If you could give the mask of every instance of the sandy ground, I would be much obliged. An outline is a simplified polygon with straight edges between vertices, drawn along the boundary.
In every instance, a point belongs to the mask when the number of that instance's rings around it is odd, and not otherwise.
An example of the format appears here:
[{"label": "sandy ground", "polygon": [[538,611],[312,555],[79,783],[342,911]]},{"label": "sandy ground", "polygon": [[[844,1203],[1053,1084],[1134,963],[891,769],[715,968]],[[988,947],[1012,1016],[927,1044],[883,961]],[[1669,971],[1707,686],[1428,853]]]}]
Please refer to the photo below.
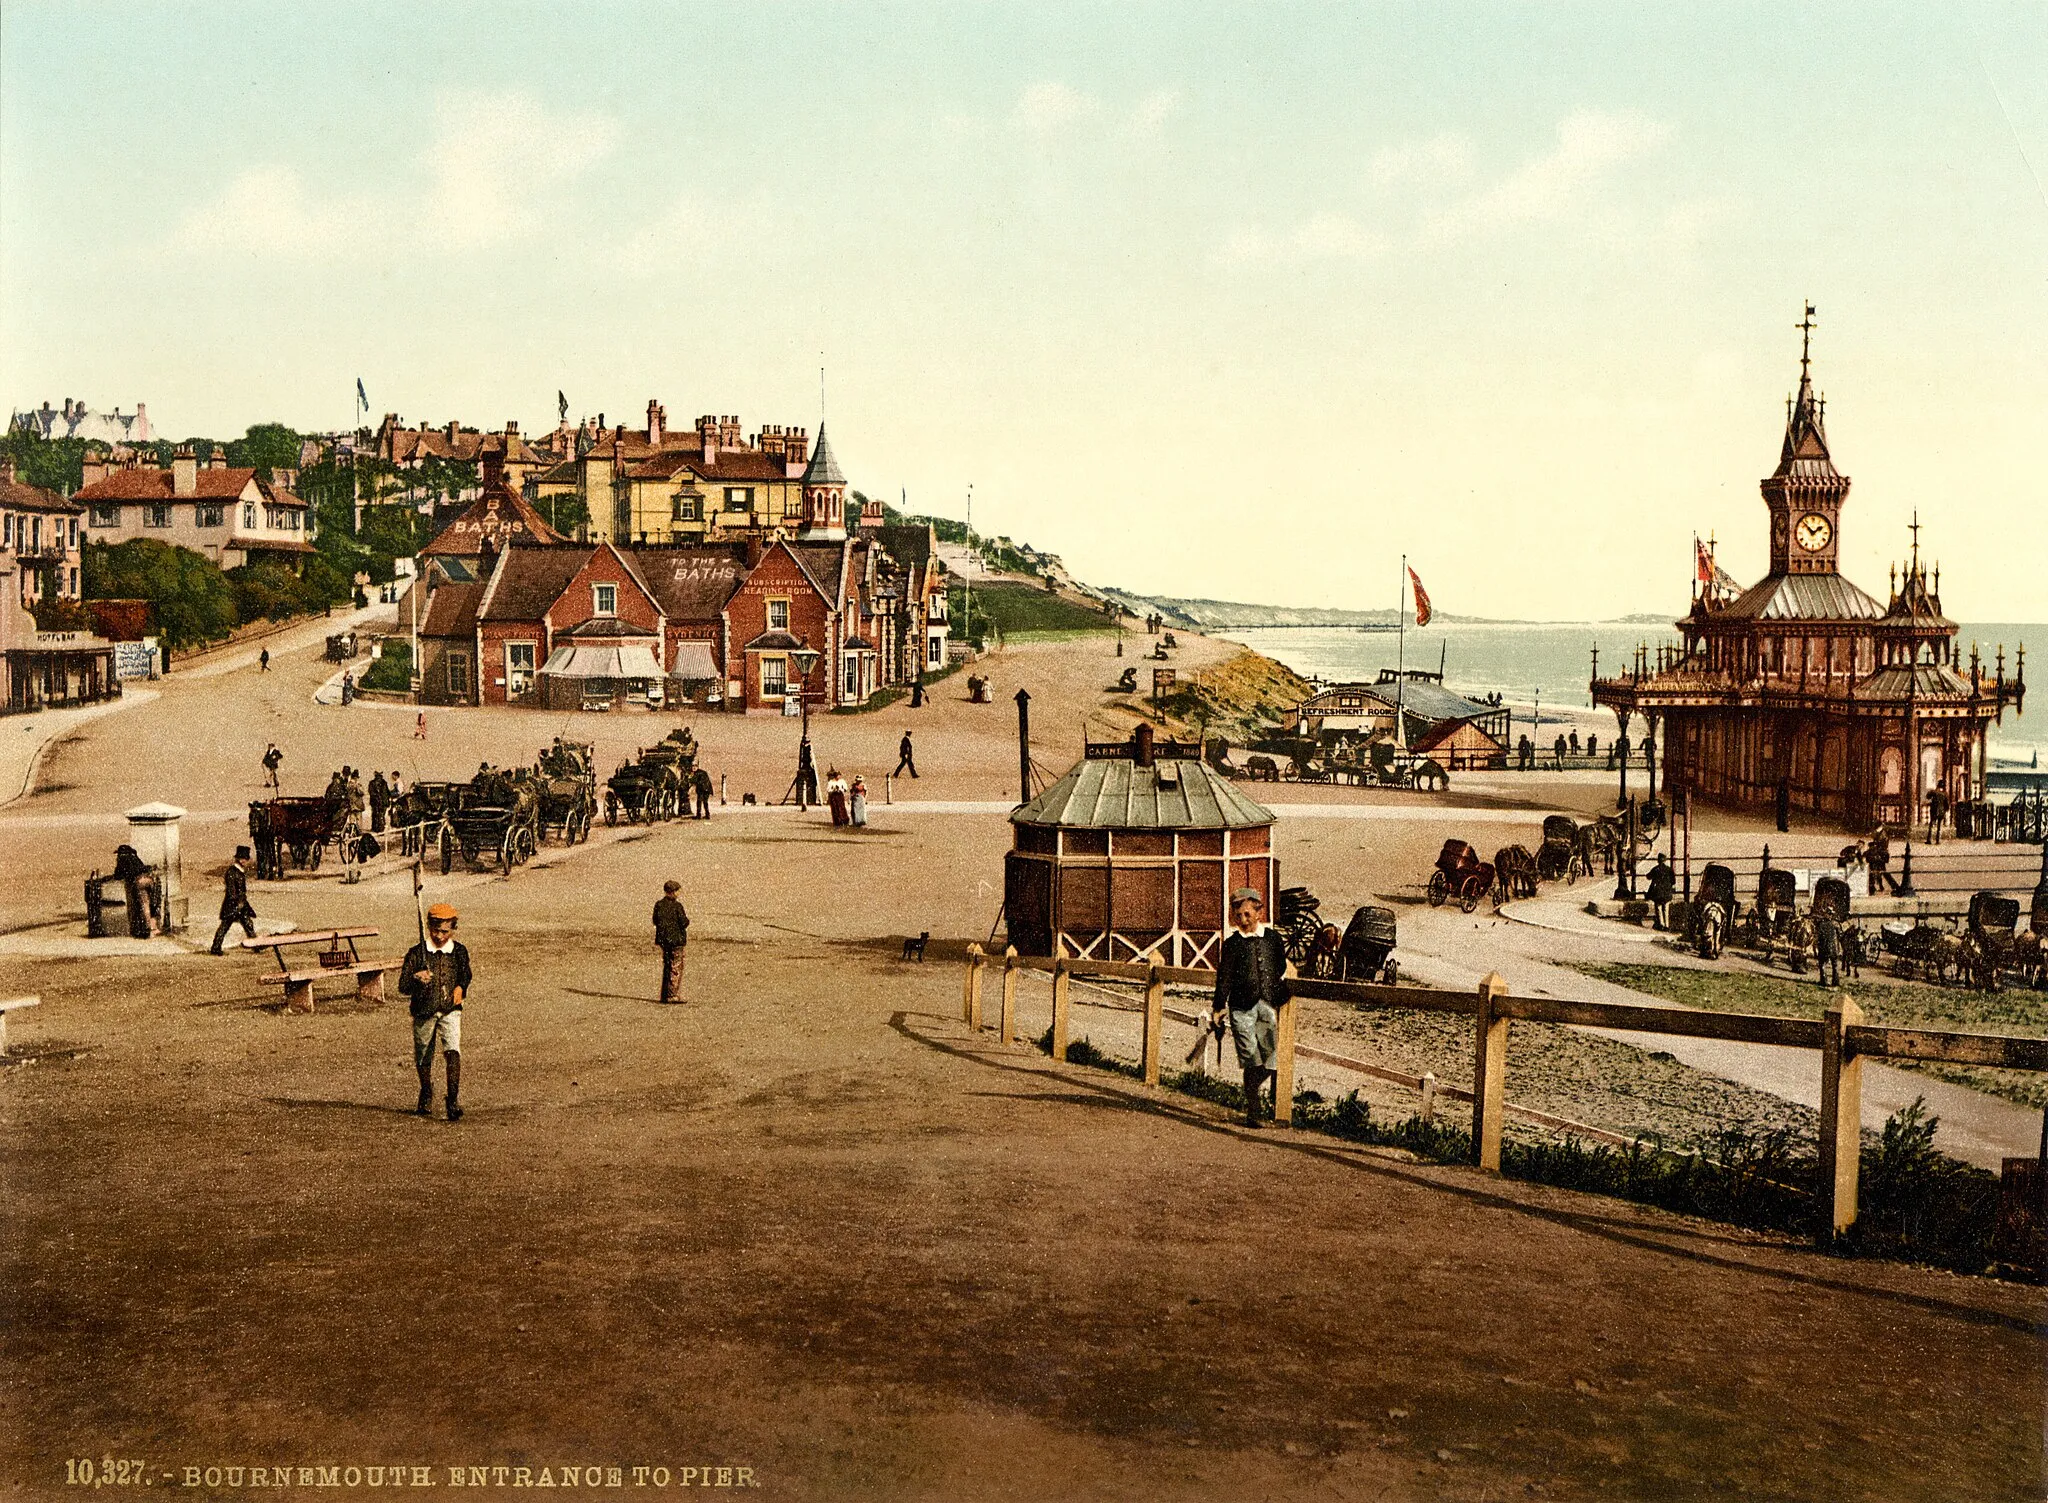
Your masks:
[{"label": "sandy ground", "polygon": [[[411,1118],[408,1031],[399,1009],[325,1003],[312,1017],[278,1014],[255,957],[91,951],[64,938],[81,872],[121,838],[106,812],[157,797],[183,804],[194,915],[210,914],[265,740],[285,747],[288,790],[314,791],[338,760],[448,777],[594,726],[604,768],[672,721],[432,711],[424,745],[404,712],[314,707],[314,653],[280,653],[275,672],[165,682],[159,700],[81,725],[45,759],[40,792],[0,813],[0,993],[44,996],[12,1029],[16,1044],[89,1051],[0,1077],[0,1279],[9,1293],[0,1406],[0,1493],[60,1496],[68,1457],[137,1457],[159,1487],[206,1466],[415,1467],[519,1468],[632,1467],[748,1467],[769,1496],[926,1498],[1511,1497],[2018,1498],[2042,1491],[2040,1291],[1822,1256],[1719,1226],[1278,1132],[1248,1135],[1208,1108],[964,1032],[955,957],[993,923],[1015,759],[1011,691],[1031,687],[1041,762],[1063,768],[1112,662],[1107,642],[1024,647],[994,664],[998,704],[969,707],[957,679],[926,709],[813,720],[821,761],[878,778],[910,725],[924,775],[860,837],[780,809],[607,835],[512,875],[429,875],[429,895],[458,902],[477,965],[462,1125]],[[1534,829],[1543,809],[1510,787],[1453,816],[1404,814],[1373,795],[1291,788],[1275,799],[1341,809],[1282,820],[1283,869],[1345,904],[1412,887],[1449,828]],[[349,888],[327,876],[256,885],[271,922],[371,922],[402,942],[413,925],[409,879],[394,872]],[[794,754],[792,723],[720,717],[696,728],[732,791],[779,798]],[[687,1007],[658,1009],[646,913],[665,875],[682,879],[694,920]],[[1491,921],[1464,947],[1415,923],[1438,965],[1487,959]],[[899,961],[900,935],[933,932],[925,966]],[[1231,649],[1187,638],[1182,664]]]}]

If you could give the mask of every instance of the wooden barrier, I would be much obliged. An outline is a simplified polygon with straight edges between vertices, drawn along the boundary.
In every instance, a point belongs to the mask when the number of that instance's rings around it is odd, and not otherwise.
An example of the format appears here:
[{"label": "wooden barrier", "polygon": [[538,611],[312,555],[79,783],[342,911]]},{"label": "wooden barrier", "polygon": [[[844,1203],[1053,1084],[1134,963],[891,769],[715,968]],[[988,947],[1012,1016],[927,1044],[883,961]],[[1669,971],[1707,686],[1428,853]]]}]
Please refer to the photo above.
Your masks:
[{"label": "wooden barrier", "polygon": [[[1815,1050],[1821,1061],[1820,1153],[1823,1181],[1819,1234],[1824,1241],[1847,1231],[1856,1222],[1861,1141],[1861,1061],[1867,1059],[1932,1060],[2048,1072],[2048,1039],[1865,1025],[1861,1008],[1846,995],[1819,1020],[1509,995],[1504,980],[1494,973],[1471,992],[1303,979],[1290,982],[1295,997],[1321,998],[1359,1006],[1471,1015],[1474,1019],[1474,1091],[1468,1092],[1319,1049],[1297,1045],[1292,1004],[1279,1008],[1275,1121],[1290,1126],[1296,1055],[1421,1089],[1425,1121],[1441,1098],[1473,1102],[1473,1162],[1486,1171],[1499,1172],[1503,1126],[1508,1116],[1625,1147],[1639,1140],[1507,1103],[1504,1089],[1509,1023],[1523,1021]],[[1142,983],[1145,988],[1142,1075],[1148,1085],[1158,1085],[1166,984],[1213,986],[1211,970],[1015,955],[1005,955],[1005,1039],[1011,1035],[1012,988],[1018,971],[1047,971],[1053,974],[1053,1054],[1064,1060],[1070,1025],[1070,985],[1073,977]],[[970,945],[963,1011],[974,1030],[980,1027],[980,985],[986,957],[978,945]],[[1173,1011],[1175,1021],[1203,1028],[1206,1018]],[[2048,1162],[2048,1117],[2044,1117],[2044,1162]]]},{"label": "wooden barrier", "polygon": [[1006,948],[1002,985],[1000,1019],[1000,1040],[1005,1046],[1014,1043],[1016,1012],[1016,992],[1019,954],[1013,945]]}]

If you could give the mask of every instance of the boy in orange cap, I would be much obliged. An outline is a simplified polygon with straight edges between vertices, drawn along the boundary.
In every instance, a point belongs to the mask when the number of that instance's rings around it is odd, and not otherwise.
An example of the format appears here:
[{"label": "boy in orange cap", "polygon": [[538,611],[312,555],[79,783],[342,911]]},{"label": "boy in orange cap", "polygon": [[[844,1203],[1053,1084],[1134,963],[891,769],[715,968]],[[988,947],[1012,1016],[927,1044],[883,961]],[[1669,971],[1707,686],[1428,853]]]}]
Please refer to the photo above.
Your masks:
[{"label": "boy in orange cap", "polygon": [[401,968],[399,990],[409,998],[414,1034],[414,1055],[419,1084],[417,1115],[431,1116],[433,1054],[438,1043],[446,1060],[446,1112],[449,1122],[459,1121],[464,1113],[459,1103],[462,1010],[473,977],[467,948],[453,938],[459,915],[451,905],[439,902],[427,910],[427,937],[408,952]]}]

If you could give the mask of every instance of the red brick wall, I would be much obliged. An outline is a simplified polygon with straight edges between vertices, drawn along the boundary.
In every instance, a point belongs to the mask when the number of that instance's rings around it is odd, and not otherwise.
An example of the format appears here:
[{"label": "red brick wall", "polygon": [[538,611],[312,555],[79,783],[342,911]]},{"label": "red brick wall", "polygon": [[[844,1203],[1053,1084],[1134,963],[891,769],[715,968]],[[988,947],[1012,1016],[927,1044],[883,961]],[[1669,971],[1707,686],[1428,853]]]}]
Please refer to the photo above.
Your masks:
[{"label": "red brick wall", "polygon": [[[761,699],[756,653],[750,661],[744,646],[768,629],[768,601],[779,596],[790,601],[790,632],[824,654],[811,675],[809,688],[814,708],[836,702],[838,640],[832,629],[832,612],[797,562],[783,547],[771,548],[726,606],[732,644],[727,676],[744,676],[744,704],[747,709],[777,708],[777,703]],[[793,687],[798,680],[792,669],[790,679]]]},{"label": "red brick wall", "polygon": [[593,617],[593,586],[605,582],[616,586],[617,618],[647,632],[660,632],[661,618],[658,608],[633,579],[618,556],[610,548],[600,547],[548,610],[547,619],[555,634],[563,633]]}]

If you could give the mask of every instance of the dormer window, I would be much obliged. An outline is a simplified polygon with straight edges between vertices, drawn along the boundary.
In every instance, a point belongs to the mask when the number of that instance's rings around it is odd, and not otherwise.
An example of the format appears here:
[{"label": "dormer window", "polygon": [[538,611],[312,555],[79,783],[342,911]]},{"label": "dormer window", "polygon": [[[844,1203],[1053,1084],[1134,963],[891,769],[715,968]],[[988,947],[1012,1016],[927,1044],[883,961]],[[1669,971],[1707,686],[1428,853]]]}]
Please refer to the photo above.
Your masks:
[{"label": "dormer window", "polygon": [[611,617],[616,615],[617,589],[615,584],[601,583],[593,585],[593,614],[599,617]]}]

